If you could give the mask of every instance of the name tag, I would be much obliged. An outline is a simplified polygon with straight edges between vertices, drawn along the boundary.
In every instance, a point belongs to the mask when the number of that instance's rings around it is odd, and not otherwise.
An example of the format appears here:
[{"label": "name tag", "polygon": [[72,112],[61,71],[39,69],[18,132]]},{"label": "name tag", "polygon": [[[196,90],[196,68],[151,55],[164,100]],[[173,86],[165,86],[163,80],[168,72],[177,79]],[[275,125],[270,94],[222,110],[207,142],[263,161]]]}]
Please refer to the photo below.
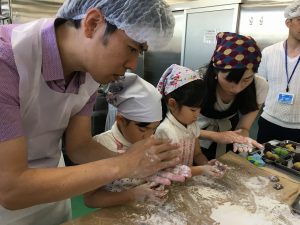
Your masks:
[{"label": "name tag", "polygon": [[287,93],[279,93],[277,101],[279,102],[279,103],[292,105],[294,100],[294,94],[292,94],[285,92]]}]

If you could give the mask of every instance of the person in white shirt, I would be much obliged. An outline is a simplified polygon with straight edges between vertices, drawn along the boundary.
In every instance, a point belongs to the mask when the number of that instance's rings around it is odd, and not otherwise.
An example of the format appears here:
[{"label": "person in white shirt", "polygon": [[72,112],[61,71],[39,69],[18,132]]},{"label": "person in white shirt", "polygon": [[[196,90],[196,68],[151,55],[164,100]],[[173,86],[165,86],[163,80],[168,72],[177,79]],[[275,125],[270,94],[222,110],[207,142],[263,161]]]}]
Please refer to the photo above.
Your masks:
[{"label": "person in white shirt", "polygon": [[258,121],[259,128],[257,138],[258,141],[262,143],[275,139],[280,140],[290,140],[300,142],[300,67],[299,63],[300,59],[300,1],[298,0],[286,7],[284,14],[286,19],[285,23],[289,30],[288,36],[286,40],[274,44],[265,48],[262,52],[262,60],[257,72],[266,78],[269,84],[269,90],[261,116]]}]

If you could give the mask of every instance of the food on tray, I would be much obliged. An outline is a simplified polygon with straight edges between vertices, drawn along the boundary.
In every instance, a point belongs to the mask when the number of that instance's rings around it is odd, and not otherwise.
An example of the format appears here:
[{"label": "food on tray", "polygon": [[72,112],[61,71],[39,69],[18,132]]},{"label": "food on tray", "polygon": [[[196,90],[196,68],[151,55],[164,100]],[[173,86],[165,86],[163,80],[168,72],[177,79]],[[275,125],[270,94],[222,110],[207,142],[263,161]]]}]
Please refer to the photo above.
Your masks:
[{"label": "food on tray", "polygon": [[282,156],[284,156],[288,155],[289,152],[287,152],[289,151],[281,147],[277,147],[273,150],[277,155]]},{"label": "food on tray", "polygon": [[272,164],[280,168],[297,175],[300,176],[300,154],[298,151],[300,148],[300,143],[294,142],[289,140],[285,140],[281,141],[274,140],[264,144],[264,147],[262,159],[267,163]]},{"label": "food on tray", "polygon": [[295,152],[296,146],[292,144],[287,144],[284,146],[287,150],[288,148],[288,151],[293,152]]},{"label": "food on tray", "polygon": [[275,161],[279,159],[280,158],[279,155],[275,154],[270,151],[268,151],[265,153],[265,157],[270,160]]},{"label": "food on tray", "polygon": [[286,143],[286,141],[284,141],[280,143],[279,146],[283,148],[285,148],[290,152],[295,152],[297,146],[295,145],[297,144],[291,143]]},{"label": "food on tray", "polygon": [[293,164],[293,168],[299,171],[300,171],[300,162],[297,162]]}]

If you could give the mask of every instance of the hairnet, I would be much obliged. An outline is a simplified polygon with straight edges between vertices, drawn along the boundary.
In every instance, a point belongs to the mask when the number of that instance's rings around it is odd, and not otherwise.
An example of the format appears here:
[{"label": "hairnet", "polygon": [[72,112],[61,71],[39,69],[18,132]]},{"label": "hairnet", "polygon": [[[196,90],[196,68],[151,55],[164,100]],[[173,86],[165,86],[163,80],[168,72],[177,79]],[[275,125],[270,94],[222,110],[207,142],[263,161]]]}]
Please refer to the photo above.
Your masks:
[{"label": "hairnet", "polygon": [[286,7],[284,11],[284,17],[288,19],[293,19],[291,18],[299,17],[300,15],[300,0],[296,0],[298,1],[295,1]]},{"label": "hairnet", "polygon": [[152,48],[157,48],[165,45],[172,38],[175,24],[174,17],[168,5],[162,0],[88,0],[66,0],[57,13],[57,17],[68,19],[82,19],[90,8],[96,8],[100,10],[107,21],[111,24],[124,31],[132,39],[140,43],[144,43],[147,42],[148,46]]},{"label": "hairnet", "polygon": [[214,67],[221,69],[252,69],[255,71],[258,67],[260,63],[261,59],[261,52],[255,41],[252,37],[248,36],[244,36],[236,33],[226,32],[221,32],[216,35],[217,43],[216,48],[211,59],[213,63]]},{"label": "hairnet", "polygon": [[146,122],[153,123],[151,122],[161,121],[162,117],[161,95],[154,86],[138,76],[138,75],[131,73],[125,73],[124,78],[111,83],[108,90],[107,97],[108,102],[114,106],[117,107],[117,111],[121,114],[127,119],[139,122]]}]

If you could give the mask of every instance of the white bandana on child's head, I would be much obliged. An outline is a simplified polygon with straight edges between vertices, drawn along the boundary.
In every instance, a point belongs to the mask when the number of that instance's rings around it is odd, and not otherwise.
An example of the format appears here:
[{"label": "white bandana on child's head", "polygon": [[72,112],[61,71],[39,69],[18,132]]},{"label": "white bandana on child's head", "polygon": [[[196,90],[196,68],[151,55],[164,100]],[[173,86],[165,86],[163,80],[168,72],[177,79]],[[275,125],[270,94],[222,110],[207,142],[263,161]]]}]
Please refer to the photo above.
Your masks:
[{"label": "white bandana on child's head", "polygon": [[188,68],[174,64],[173,64],[166,70],[160,79],[158,84],[157,87],[158,91],[163,95],[166,95],[172,92],[178,88],[192,81],[200,79],[200,74]]},{"label": "white bandana on child's head", "polygon": [[124,77],[121,79],[111,83],[108,90],[107,98],[108,102],[116,107],[118,112],[126,118],[138,122],[143,122],[150,123],[162,120],[162,116],[161,95],[154,86],[141,78],[137,75],[132,73],[125,73]]}]

